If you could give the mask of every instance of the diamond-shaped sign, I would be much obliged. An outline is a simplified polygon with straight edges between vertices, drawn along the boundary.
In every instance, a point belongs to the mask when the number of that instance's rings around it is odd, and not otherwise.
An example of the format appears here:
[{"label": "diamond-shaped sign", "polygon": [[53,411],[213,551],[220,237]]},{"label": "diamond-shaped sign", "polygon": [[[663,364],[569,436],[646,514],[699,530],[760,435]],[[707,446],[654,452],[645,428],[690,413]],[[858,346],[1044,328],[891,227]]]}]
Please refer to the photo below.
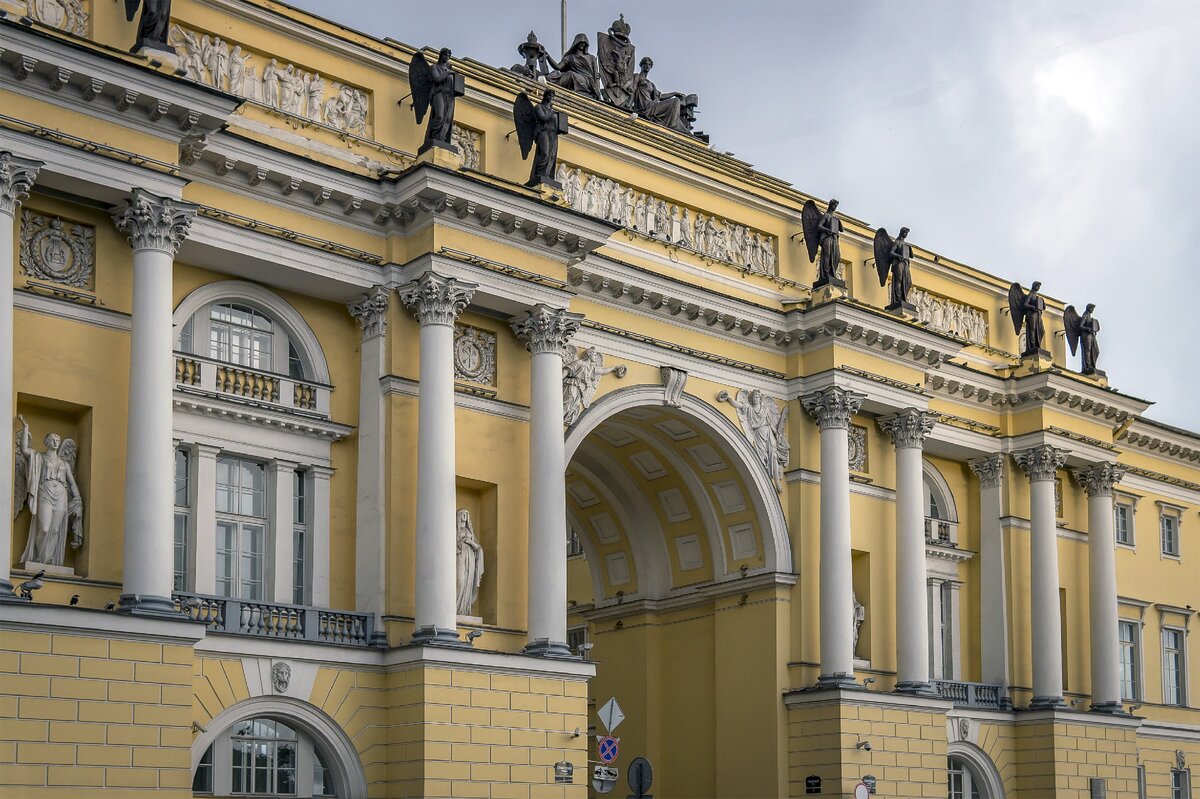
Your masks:
[{"label": "diamond-shaped sign", "polygon": [[607,701],[598,711],[599,718],[604,725],[607,731],[611,734],[621,724],[625,717],[614,696]]}]

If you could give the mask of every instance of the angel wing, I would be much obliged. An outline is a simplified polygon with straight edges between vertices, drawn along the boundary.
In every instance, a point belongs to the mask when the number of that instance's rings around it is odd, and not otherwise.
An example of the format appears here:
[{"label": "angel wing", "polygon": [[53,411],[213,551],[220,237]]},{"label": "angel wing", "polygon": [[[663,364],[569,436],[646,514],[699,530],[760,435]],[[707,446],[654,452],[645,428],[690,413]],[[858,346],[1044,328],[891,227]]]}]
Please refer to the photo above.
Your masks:
[{"label": "angel wing", "polygon": [[60,457],[67,463],[73,475],[76,471],[77,449],[76,442],[70,438],[65,438],[60,446],[59,451]]},{"label": "angel wing", "polygon": [[894,242],[891,236],[887,233],[886,229],[881,227],[877,230],[874,238],[873,247],[875,266],[881,286],[885,285],[891,265],[891,252]]},{"label": "angel wing", "polygon": [[1068,305],[1065,310],[1063,319],[1066,338],[1072,355],[1076,354],[1078,344],[1081,332],[1080,327],[1081,317],[1078,313],[1073,305]]},{"label": "angel wing", "polygon": [[408,77],[417,124],[421,123],[429,107],[432,88],[432,81],[429,64],[422,53],[417,51],[410,62]]},{"label": "angel wing", "polygon": [[1008,300],[1011,318],[1014,328],[1014,332],[1019,334],[1024,320],[1024,315],[1023,310],[1026,297],[1027,296],[1021,288],[1019,283],[1015,282],[1011,284],[1008,293]]},{"label": "angel wing", "polygon": [[521,91],[514,102],[513,111],[514,121],[523,160],[527,158],[533,146],[537,123],[534,105],[526,93]]},{"label": "angel wing", "polygon": [[18,432],[15,449],[13,512],[13,520],[20,513],[24,506],[28,489],[27,478],[28,463],[22,448],[22,432]]},{"label": "angel wing", "polygon": [[814,201],[810,199],[805,202],[801,215],[801,219],[805,245],[810,259],[810,263],[815,263],[820,237],[819,223],[821,218],[821,214]]}]

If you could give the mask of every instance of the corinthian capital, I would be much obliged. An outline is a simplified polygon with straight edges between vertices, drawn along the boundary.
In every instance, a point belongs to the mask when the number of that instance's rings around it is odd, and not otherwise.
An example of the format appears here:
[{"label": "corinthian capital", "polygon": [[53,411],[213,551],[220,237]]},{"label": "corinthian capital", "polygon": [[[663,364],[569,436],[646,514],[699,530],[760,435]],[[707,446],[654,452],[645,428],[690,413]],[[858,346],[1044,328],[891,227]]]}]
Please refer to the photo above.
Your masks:
[{"label": "corinthian capital", "polygon": [[821,430],[832,429],[848,429],[851,416],[857,413],[866,395],[858,392],[850,391],[834,386],[813,392],[800,398],[803,407],[815,420]]},{"label": "corinthian capital", "polygon": [[897,449],[906,448],[921,448],[925,439],[932,430],[939,418],[938,414],[910,408],[894,414],[878,418],[878,423],[881,430],[892,439],[894,445]]},{"label": "corinthian capital", "polygon": [[1112,496],[1114,485],[1122,479],[1125,473],[1125,469],[1117,464],[1109,463],[1102,463],[1091,467],[1072,470],[1072,474],[1080,487],[1084,489],[1089,497],[1102,496]]},{"label": "corinthian capital", "polygon": [[389,304],[389,290],[381,286],[375,286],[366,294],[360,302],[348,305],[349,313],[361,324],[364,340],[382,335],[387,331],[387,316]]},{"label": "corinthian capital", "polygon": [[442,276],[432,272],[426,272],[415,280],[398,289],[400,300],[412,311],[421,325],[452,325],[471,300],[478,285]]},{"label": "corinthian capital", "polygon": [[128,235],[130,244],[135,251],[144,249],[161,251],[174,256],[188,234],[197,209],[194,204],[157,196],[136,187],[128,200],[112,211],[112,218],[117,228]]},{"label": "corinthian capital", "polygon": [[1004,454],[1000,453],[994,453],[986,456],[968,461],[969,468],[977,475],[982,488],[997,488],[1002,482]]},{"label": "corinthian capital", "polygon": [[1020,467],[1028,476],[1031,481],[1050,481],[1055,478],[1056,470],[1064,464],[1067,452],[1049,445],[1039,445],[1031,448],[1011,453],[1014,459]]},{"label": "corinthian capital", "polygon": [[525,342],[527,349],[533,354],[548,352],[562,354],[573,336],[577,332],[584,317],[580,314],[553,308],[539,303],[528,311],[510,320],[511,327],[518,338]]},{"label": "corinthian capital", "polygon": [[36,179],[38,172],[43,165],[42,161],[18,157],[7,151],[0,151],[0,212],[14,217],[17,206],[24,200]]}]

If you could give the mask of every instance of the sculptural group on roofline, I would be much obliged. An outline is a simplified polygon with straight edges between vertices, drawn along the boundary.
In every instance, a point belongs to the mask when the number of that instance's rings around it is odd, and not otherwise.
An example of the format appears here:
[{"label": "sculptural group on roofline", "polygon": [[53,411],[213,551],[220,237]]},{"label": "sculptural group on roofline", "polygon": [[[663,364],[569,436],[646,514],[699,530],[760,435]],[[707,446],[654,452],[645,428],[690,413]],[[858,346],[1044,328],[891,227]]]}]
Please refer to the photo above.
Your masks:
[{"label": "sculptural group on roofline", "polygon": [[633,113],[646,120],[707,141],[705,134],[693,130],[698,102],[698,95],[675,92],[662,93],[648,77],[654,61],[647,57],[635,62],[636,49],[629,37],[631,28],[622,15],[606,31],[597,33],[597,53],[593,55],[588,35],[581,33],[577,34],[561,59],[555,59],[538,40],[533,31],[516,49],[525,61],[511,66],[511,71],[532,79],[541,80]]}]

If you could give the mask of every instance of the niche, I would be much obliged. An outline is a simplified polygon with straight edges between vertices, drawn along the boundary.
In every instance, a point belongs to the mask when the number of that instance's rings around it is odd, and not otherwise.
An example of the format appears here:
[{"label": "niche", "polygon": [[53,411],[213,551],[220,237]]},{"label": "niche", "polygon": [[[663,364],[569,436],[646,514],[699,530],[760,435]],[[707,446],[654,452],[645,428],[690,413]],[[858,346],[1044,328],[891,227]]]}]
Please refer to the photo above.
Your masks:
[{"label": "niche", "polygon": [[870,554],[866,552],[852,551],[852,583],[854,595],[854,622],[857,627],[857,639],[853,652],[855,661],[860,665],[869,666],[871,661],[872,637],[872,618],[874,610],[871,594],[871,581]]},{"label": "niche", "polygon": [[[48,447],[44,440],[50,433],[60,437],[59,452],[73,475],[81,503],[73,504],[74,493],[69,480],[49,486],[42,484],[37,493],[43,498],[38,521],[48,523],[43,519],[46,509],[54,509],[49,520],[52,530],[48,539],[31,547],[30,536],[37,528],[30,506],[28,490],[16,493],[30,486],[31,462],[22,452],[23,428],[19,419],[15,420],[14,502],[21,509],[14,519],[10,562],[18,569],[35,573],[44,568],[48,575],[86,576],[90,548],[91,450],[91,411],[89,407],[34,395],[18,394],[17,412],[29,426],[28,448],[43,457]],[[82,538],[80,548],[73,547],[73,541]]]},{"label": "niche", "polygon": [[[459,615],[459,622],[495,624],[497,616],[497,570],[499,563],[497,543],[497,487],[491,483],[460,477],[456,483],[456,509],[467,512],[472,530],[482,550],[483,558],[482,576],[477,595],[469,613]],[[457,548],[456,574],[462,571],[461,560],[464,556]],[[460,534],[458,519],[456,515],[456,538]],[[459,587],[456,582],[456,594]]]}]

